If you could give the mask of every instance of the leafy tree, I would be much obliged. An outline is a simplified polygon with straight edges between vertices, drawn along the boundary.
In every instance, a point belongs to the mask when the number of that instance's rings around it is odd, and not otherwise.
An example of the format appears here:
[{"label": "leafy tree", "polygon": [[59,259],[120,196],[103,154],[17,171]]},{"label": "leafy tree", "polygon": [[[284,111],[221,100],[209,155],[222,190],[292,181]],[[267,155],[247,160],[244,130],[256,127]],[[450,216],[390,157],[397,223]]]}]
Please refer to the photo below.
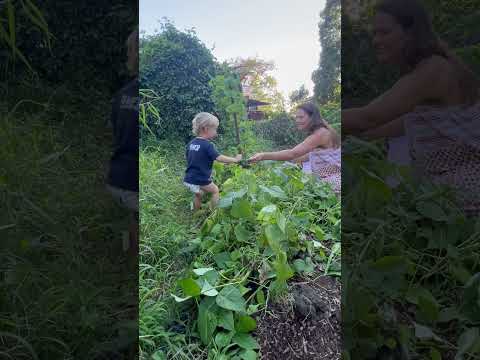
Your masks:
[{"label": "leafy tree", "polygon": [[199,39],[193,29],[185,32],[179,31],[172,23],[164,22],[159,32],[152,35],[142,37],[140,43],[140,84],[141,88],[153,90],[158,96],[151,101],[159,111],[158,117],[150,117],[146,120],[150,128],[160,139],[175,138],[186,140],[191,136],[191,122],[196,113],[204,111],[211,112],[215,110],[210,82],[216,76],[216,65],[212,53]]},{"label": "leafy tree", "polygon": [[[217,116],[220,118],[220,129],[222,134],[223,142],[240,144],[239,133],[239,122],[246,117],[246,111],[245,100],[241,88],[240,77],[225,64],[221,68],[221,73],[211,80],[210,84],[212,88],[212,98],[214,102]],[[233,133],[232,129],[236,130]]]},{"label": "leafy tree", "polygon": [[242,84],[248,86],[250,89],[252,98],[262,101],[270,103],[271,105],[263,107],[264,111],[268,114],[275,112],[282,112],[285,108],[285,100],[278,88],[277,80],[269,73],[276,68],[272,61],[266,61],[257,57],[252,58],[236,58],[230,65],[239,75]]},{"label": "leafy tree", "polygon": [[319,32],[321,47],[321,51],[319,68],[312,74],[312,79],[315,85],[314,90],[314,95],[317,101],[321,104],[333,100],[340,102],[340,87],[341,79],[340,75],[341,59],[341,0],[327,0],[324,10],[320,13]]},{"label": "leafy tree", "polygon": [[302,85],[299,89],[292,91],[289,96],[290,103],[293,107],[304,102],[308,99],[310,95],[309,90],[304,86],[306,85]]}]

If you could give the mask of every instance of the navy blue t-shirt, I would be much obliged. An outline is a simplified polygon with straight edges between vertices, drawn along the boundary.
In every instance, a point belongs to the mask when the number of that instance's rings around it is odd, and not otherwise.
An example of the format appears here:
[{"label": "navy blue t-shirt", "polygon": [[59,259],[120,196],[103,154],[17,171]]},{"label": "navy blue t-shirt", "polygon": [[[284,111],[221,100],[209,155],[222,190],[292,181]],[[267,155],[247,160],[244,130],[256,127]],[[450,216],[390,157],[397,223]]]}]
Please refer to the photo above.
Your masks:
[{"label": "navy blue t-shirt", "polygon": [[113,128],[114,142],[114,151],[110,163],[110,170],[108,176],[108,183],[113,186],[135,192],[139,192],[139,159],[139,123],[138,119],[139,113],[139,83],[138,78],[134,78],[114,96],[112,103],[111,124]]},{"label": "navy blue t-shirt", "polygon": [[195,138],[187,144],[186,150],[187,166],[186,173],[184,179],[185,182],[196,185],[207,185],[212,182],[211,178],[213,163],[220,154],[219,153],[211,142],[205,139],[199,138]]}]

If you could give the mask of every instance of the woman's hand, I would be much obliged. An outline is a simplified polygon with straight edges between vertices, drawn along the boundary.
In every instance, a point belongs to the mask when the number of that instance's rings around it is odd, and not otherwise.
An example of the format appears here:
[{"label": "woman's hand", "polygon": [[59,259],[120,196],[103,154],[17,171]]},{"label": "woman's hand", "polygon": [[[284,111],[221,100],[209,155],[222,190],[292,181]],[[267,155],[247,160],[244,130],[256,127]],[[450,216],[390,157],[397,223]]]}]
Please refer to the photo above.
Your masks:
[{"label": "woman's hand", "polygon": [[258,162],[264,160],[264,153],[257,153],[255,154],[247,160],[249,161],[247,162],[254,162],[252,163]]}]

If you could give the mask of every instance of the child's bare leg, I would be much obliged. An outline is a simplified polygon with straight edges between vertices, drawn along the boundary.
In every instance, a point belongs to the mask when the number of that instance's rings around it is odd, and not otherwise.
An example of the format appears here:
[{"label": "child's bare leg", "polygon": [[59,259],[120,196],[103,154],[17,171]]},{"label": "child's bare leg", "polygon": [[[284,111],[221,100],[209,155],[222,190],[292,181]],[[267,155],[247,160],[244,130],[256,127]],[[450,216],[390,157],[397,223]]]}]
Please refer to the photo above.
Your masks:
[{"label": "child's bare leg", "polygon": [[201,187],[202,190],[208,193],[212,194],[211,205],[211,207],[212,209],[217,206],[217,205],[219,201],[219,189],[213,182],[208,185],[204,186]]},{"label": "child's bare leg", "polygon": [[201,208],[201,204],[202,194],[201,192],[199,193],[195,193],[194,200],[194,210],[197,210]]}]

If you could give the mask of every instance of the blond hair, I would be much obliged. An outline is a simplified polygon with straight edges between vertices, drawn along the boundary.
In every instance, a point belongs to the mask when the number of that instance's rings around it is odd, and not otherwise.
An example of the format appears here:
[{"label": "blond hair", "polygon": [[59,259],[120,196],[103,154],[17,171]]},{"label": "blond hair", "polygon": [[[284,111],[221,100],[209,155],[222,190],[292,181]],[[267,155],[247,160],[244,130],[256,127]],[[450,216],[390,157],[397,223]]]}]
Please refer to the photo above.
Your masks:
[{"label": "blond hair", "polygon": [[196,115],[192,121],[192,131],[195,136],[199,135],[202,129],[208,128],[215,127],[219,125],[219,121],[218,118],[211,114],[206,112],[201,112]]},{"label": "blond hair", "polygon": [[127,66],[130,73],[135,75],[138,74],[139,58],[138,60],[139,44],[139,32],[137,27],[129,36],[126,43],[127,45],[127,53],[128,55]]}]

